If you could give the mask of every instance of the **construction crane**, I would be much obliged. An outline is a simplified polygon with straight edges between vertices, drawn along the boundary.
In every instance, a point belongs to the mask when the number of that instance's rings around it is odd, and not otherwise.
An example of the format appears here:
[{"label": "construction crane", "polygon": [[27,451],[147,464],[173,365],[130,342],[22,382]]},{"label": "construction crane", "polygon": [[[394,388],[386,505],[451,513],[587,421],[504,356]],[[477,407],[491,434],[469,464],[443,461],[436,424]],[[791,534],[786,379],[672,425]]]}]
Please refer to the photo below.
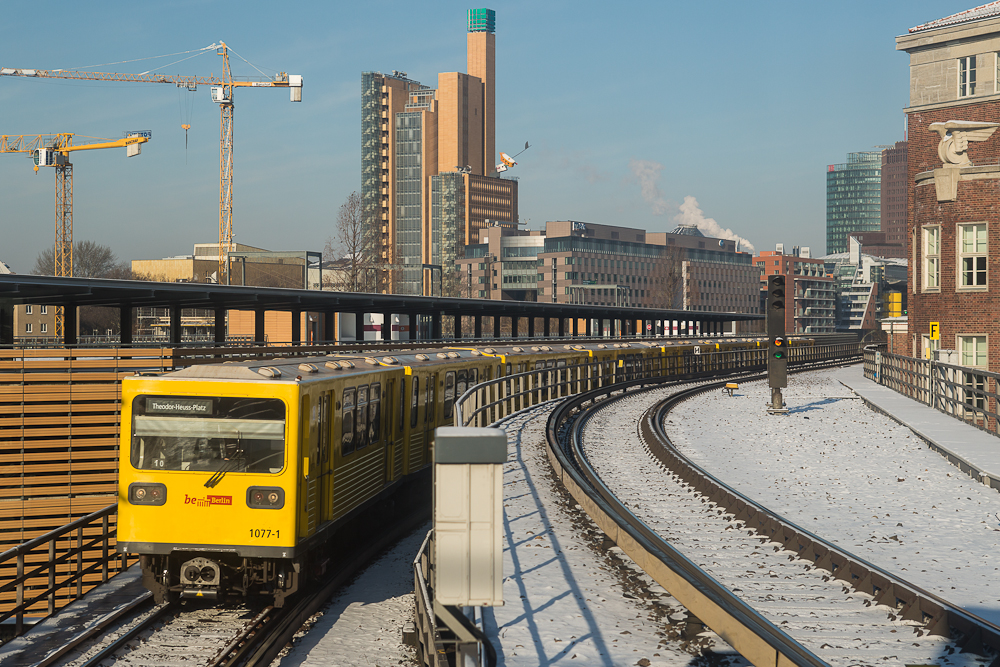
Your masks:
[{"label": "construction crane", "polygon": [[280,72],[272,78],[254,77],[233,78],[230,68],[230,49],[223,41],[198,50],[205,51],[214,49],[223,58],[222,77],[211,75],[206,77],[170,75],[152,73],[128,74],[70,70],[23,69],[0,67],[0,76],[9,76],[145,83],[167,83],[193,90],[205,85],[210,86],[213,101],[220,105],[221,122],[220,131],[219,245],[219,282],[228,282],[228,253],[233,243],[233,131],[234,89],[240,87],[272,87],[289,88],[291,102],[301,102],[302,76]]},{"label": "construction crane", "polygon": [[[114,140],[85,137],[91,141],[74,143],[74,133],[35,135],[0,135],[0,153],[26,153],[31,155],[35,173],[42,167],[55,167],[55,221],[54,276],[73,276],[73,166],[69,159],[69,153],[76,151],[126,147],[127,156],[132,157],[141,153],[141,144],[150,140],[151,132],[129,132],[125,138]],[[62,307],[56,309],[56,336],[62,336],[64,319]]]}]

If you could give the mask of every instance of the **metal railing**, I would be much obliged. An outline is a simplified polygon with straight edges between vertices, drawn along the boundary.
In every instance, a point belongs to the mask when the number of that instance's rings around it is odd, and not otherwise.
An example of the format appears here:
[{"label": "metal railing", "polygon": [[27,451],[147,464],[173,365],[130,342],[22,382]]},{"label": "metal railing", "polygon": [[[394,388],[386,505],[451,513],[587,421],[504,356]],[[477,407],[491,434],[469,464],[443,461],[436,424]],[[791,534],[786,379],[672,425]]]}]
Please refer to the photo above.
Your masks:
[{"label": "metal railing", "polygon": [[[766,370],[768,351],[766,347],[727,351],[696,353],[703,348],[696,346],[694,354],[643,358],[644,348],[637,348],[635,359],[604,360],[575,365],[549,366],[486,381],[471,387],[455,401],[455,424],[461,426],[485,427],[519,411],[548,400],[565,397],[634,380],[677,380]],[[813,346],[794,346],[790,349],[788,362],[790,366],[860,356],[861,350],[859,343],[844,343],[835,345]]]},{"label": "metal railing", "polygon": [[[55,614],[58,602],[80,598],[93,582],[85,582],[88,575],[100,572],[100,581],[104,582],[136,561],[115,553],[113,541],[117,529],[110,523],[116,512],[117,505],[113,504],[6,551],[0,554],[0,565],[16,559],[16,577],[0,586],[0,596],[15,591],[17,601],[12,609],[0,614],[0,622],[15,618],[15,636],[23,635],[26,612],[36,611],[39,603],[45,604],[44,612],[37,614],[39,619]],[[86,559],[86,551],[101,549],[101,557]]]},{"label": "metal railing", "polygon": [[1000,377],[998,373],[940,362],[887,353],[884,345],[866,347],[864,351],[864,375],[877,383],[981,429],[995,436],[1000,436],[998,408],[998,384]]}]

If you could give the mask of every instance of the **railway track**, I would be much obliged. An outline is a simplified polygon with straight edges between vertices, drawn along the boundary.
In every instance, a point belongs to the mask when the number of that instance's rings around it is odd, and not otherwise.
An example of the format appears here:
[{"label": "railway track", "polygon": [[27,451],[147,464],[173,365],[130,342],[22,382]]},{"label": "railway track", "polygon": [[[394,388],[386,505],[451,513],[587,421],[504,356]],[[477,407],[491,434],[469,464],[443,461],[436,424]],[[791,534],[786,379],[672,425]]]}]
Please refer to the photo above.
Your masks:
[{"label": "railway track", "polygon": [[[573,398],[555,411],[549,421],[550,457],[568,489],[606,533],[655,579],[754,664],[914,664],[969,665],[990,664],[999,629],[819,539],[731,491],[675,453],[659,425],[672,403],[721,384],[709,381],[609,396],[607,390]],[[648,448],[636,446],[640,433]]]},{"label": "railway track", "polygon": [[427,508],[411,507],[396,522],[371,526],[361,534],[355,535],[354,547],[331,560],[328,569],[330,575],[288,601],[280,610],[265,604],[243,603],[204,605],[193,602],[161,605],[150,610],[151,594],[142,596],[64,646],[39,646],[35,658],[22,660],[19,664],[43,667],[62,665],[69,667],[98,667],[105,665],[144,667],[204,666],[209,667],[264,667],[270,664],[303,626],[335,593],[381,553],[428,519]]}]

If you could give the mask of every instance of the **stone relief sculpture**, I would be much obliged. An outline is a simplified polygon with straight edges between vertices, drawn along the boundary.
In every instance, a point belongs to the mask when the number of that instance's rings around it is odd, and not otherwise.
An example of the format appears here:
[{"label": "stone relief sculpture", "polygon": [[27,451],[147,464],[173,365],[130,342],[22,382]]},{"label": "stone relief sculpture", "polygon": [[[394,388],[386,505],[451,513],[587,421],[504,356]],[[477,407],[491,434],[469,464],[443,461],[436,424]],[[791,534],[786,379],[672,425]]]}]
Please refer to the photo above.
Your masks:
[{"label": "stone relief sculpture", "polygon": [[995,131],[1000,124],[981,122],[951,120],[943,123],[933,123],[929,126],[929,130],[936,132],[942,137],[938,147],[938,153],[945,167],[967,167],[973,166],[966,152],[970,141],[982,142],[988,139]]}]

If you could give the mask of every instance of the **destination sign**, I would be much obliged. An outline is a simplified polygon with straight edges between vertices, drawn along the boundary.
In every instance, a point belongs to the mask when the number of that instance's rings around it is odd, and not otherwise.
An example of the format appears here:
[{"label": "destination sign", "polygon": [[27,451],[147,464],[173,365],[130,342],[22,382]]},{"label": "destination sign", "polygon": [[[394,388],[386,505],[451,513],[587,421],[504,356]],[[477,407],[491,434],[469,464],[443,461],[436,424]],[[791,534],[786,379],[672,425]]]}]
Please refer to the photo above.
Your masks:
[{"label": "destination sign", "polygon": [[211,415],[213,411],[213,399],[180,398],[176,397],[146,397],[146,414],[173,414],[196,415]]}]

